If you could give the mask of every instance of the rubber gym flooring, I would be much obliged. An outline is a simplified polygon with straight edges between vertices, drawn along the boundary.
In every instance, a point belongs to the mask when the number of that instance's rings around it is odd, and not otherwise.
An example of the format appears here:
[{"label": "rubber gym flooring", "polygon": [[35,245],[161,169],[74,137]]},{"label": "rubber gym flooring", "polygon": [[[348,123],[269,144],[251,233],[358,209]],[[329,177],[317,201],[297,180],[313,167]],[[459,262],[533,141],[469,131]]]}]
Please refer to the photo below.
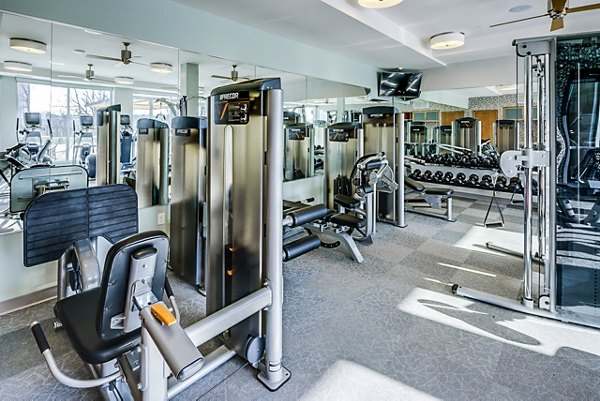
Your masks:
[{"label": "rubber gym flooring", "polygon": [[[359,247],[365,257],[365,264],[355,264],[342,249],[320,249],[284,265],[284,364],[292,373],[292,379],[278,391],[271,394],[255,377],[256,371],[236,357],[178,396],[176,400],[437,400],[600,400],[600,331],[520,314],[453,296],[450,289],[454,283],[514,298],[518,298],[522,268],[522,260],[489,251],[483,247],[486,241],[517,248],[521,245],[522,211],[511,207],[504,210],[507,223],[502,229],[487,229],[482,226],[487,202],[454,198],[458,221],[454,223],[414,214],[407,214],[408,227],[403,229],[379,223],[374,245]],[[66,372],[77,377],[89,377],[88,372],[68,345],[63,333],[52,331],[52,302],[48,302],[0,317],[0,400],[99,400],[97,391],[70,389],[56,382],[43,362],[28,328],[30,320],[41,320],[59,364]],[[194,289],[173,278],[185,326],[204,315],[204,299]],[[204,348],[216,348],[216,340]]]}]

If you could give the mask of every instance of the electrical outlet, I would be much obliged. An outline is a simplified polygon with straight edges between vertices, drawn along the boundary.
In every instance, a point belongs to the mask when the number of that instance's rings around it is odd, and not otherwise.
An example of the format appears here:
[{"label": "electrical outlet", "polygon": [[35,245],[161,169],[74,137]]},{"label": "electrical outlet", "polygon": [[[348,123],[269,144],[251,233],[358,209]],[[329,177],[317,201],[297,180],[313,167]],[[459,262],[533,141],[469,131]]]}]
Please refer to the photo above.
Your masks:
[{"label": "electrical outlet", "polygon": [[157,214],[157,225],[164,225],[165,223],[165,213],[163,212]]}]

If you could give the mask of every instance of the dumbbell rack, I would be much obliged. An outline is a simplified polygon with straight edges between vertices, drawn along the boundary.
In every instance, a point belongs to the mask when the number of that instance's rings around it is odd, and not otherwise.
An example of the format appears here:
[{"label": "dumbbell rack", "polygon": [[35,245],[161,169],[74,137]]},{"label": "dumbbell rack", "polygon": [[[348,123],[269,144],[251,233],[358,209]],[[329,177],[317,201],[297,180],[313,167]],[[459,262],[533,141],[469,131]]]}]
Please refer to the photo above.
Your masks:
[{"label": "dumbbell rack", "polygon": [[[467,179],[471,174],[475,174],[481,178],[485,175],[493,177],[497,174],[500,177],[505,177],[509,181],[502,172],[494,169],[475,168],[471,168],[452,166],[447,166],[435,164],[427,164],[423,165],[414,162],[410,162],[410,169],[413,173],[417,169],[423,172],[428,170],[435,174],[438,170],[445,175],[448,171],[452,173],[455,178],[460,173],[466,174]],[[429,181],[418,178],[410,177],[416,180],[423,182],[427,182],[427,185],[433,185],[450,186],[456,189],[457,192],[476,195],[491,196],[491,192],[494,190],[494,186],[487,188],[479,185],[473,186],[468,186],[458,185],[454,182],[446,181]],[[506,199],[514,199],[515,197],[512,190],[504,190],[496,190],[496,197]],[[522,192],[517,191],[516,194],[521,195]],[[520,200],[520,196],[514,200]]]}]

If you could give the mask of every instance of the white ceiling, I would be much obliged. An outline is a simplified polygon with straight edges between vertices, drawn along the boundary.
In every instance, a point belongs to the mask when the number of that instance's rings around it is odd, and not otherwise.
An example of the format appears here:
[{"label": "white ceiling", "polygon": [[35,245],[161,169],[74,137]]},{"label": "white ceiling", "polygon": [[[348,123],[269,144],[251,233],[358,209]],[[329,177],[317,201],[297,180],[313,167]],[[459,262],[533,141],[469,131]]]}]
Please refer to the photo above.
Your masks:
[{"label": "white ceiling", "polygon": [[[499,27],[489,28],[493,24],[543,14],[547,11],[547,2],[543,0],[405,0],[399,5],[385,9],[364,9],[357,5],[357,0],[266,0],[255,1],[241,0],[216,1],[212,0],[175,0],[181,3],[282,36],[355,59],[380,68],[399,67],[410,69],[426,69],[448,64],[514,54],[511,45],[513,39],[549,35],[550,18],[543,18]],[[600,10],[570,14],[565,19],[565,28],[556,33],[563,34],[598,31],[600,27]],[[449,31],[465,32],[466,42],[464,46],[456,50],[433,51],[427,46],[431,35]],[[508,9],[520,5],[531,5],[531,10],[511,14]],[[570,0],[570,7],[592,4],[598,0]]]},{"label": "white ceiling", "polygon": [[[489,29],[490,24],[546,13],[546,0],[406,0],[393,8],[374,10],[364,9],[358,6],[356,0],[264,0],[257,1],[239,0],[169,0],[185,4],[247,25],[381,68],[399,67],[422,70],[457,63],[503,56],[512,57],[512,39],[549,35],[549,17]],[[211,78],[212,74],[229,76],[232,61],[181,51],[173,48],[106,34],[95,34],[80,28],[42,21],[16,15],[0,13],[0,61],[9,60],[23,61],[33,64],[35,70],[30,76],[51,78],[56,81],[81,82],[79,78],[68,79],[58,77],[65,74],[83,76],[88,63],[93,63],[96,76],[110,81],[116,76],[134,77],[138,88],[176,91],[179,84],[179,72],[177,66],[185,62],[200,63],[200,87],[205,88],[205,92],[230,81]],[[85,58],[88,53],[119,57],[123,41],[129,41],[134,61],[139,63],[164,62],[174,65],[174,73],[165,75],[150,72],[147,66],[132,64],[126,66],[120,63]],[[557,33],[566,34],[599,30],[600,10],[568,15],[565,19],[565,28]],[[466,37],[466,45],[458,49],[443,51],[433,51],[427,46],[431,35],[446,31],[463,31]],[[32,55],[12,50],[8,45],[9,37],[20,36],[43,41],[50,46],[47,55]],[[258,67],[236,63],[239,75],[251,78],[277,75],[299,87],[302,77]],[[599,0],[569,0],[572,7],[590,4]],[[510,13],[509,8],[529,4],[531,9],[518,13]],[[0,73],[11,75],[0,64]],[[82,49],[84,53],[75,53],[74,49]]]}]

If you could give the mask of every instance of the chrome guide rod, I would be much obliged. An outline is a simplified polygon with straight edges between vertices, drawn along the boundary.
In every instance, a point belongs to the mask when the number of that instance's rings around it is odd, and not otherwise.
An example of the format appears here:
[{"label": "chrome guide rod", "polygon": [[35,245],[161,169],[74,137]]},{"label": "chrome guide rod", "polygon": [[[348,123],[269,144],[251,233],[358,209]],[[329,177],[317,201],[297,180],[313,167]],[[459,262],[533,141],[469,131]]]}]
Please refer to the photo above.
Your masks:
[{"label": "chrome guide rod", "polygon": [[[532,224],[532,170],[526,167],[524,170],[525,181],[524,190],[524,253],[523,300],[523,304],[529,308],[533,308],[532,286]],[[525,149],[532,149],[533,135],[532,129],[533,125],[533,78],[532,80],[533,58],[529,53],[525,58],[525,89],[524,112]]]},{"label": "chrome guide rod", "polygon": [[550,165],[548,172],[545,188],[547,192],[547,236],[545,261],[546,265],[545,269],[545,273],[548,278],[549,294],[549,309],[552,313],[556,312],[556,229],[556,134],[555,115],[556,111],[554,102],[556,85],[555,81],[554,56],[556,53],[556,41],[552,41],[549,49],[544,56],[545,60],[546,84],[546,101],[547,99],[546,119],[548,139],[548,146]]},{"label": "chrome guide rod", "polygon": [[[545,137],[546,122],[544,118],[546,111],[545,93],[546,89],[545,82],[545,67],[542,56],[536,56],[537,99],[538,104],[536,117],[537,119],[537,141],[536,146],[537,150],[546,150]],[[537,222],[537,254],[543,259],[545,258],[546,212],[546,192],[544,189],[546,178],[546,171],[545,167],[538,167],[537,171],[538,175],[537,212],[538,219]],[[545,294],[547,286],[544,279],[544,289],[540,288],[542,284],[541,277],[542,272],[538,265],[538,296]]]}]

